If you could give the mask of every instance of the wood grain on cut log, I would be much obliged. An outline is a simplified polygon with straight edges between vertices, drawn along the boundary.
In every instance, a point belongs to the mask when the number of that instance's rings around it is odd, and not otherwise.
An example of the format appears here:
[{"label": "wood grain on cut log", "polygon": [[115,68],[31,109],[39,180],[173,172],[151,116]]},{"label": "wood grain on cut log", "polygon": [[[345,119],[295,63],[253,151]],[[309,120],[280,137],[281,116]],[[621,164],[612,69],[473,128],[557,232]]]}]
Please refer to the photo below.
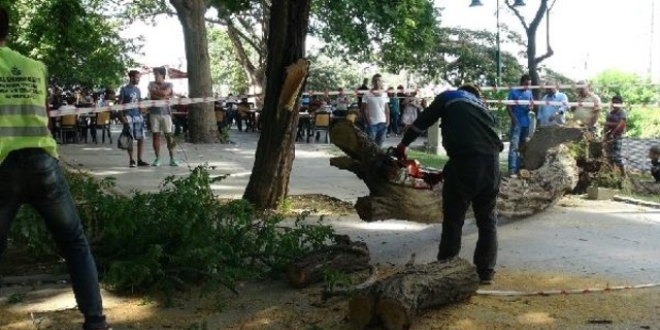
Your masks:
[{"label": "wood grain on cut log", "polygon": [[524,168],[528,170],[534,170],[539,169],[545,163],[547,159],[546,155],[549,150],[563,144],[575,142],[585,139],[585,129],[577,127],[563,127],[553,126],[551,127],[541,127],[536,130],[530,140],[524,146],[521,150],[524,160]]},{"label": "wood grain on cut log", "polygon": [[287,270],[287,277],[291,285],[298,288],[302,288],[314,283],[319,282],[323,280],[328,270],[350,273],[363,270],[369,268],[370,256],[367,244],[363,242],[351,242],[349,241],[330,246],[301,258],[288,265]]},{"label": "wood grain on cut log", "polygon": [[536,170],[528,171],[526,175],[521,175],[517,178],[510,178],[503,181],[501,186],[497,204],[497,209],[500,216],[515,218],[529,216],[540,212],[556,204],[563,195],[573,190],[577,183],[579,170],[574,159],[566,145],[561,144],[546,151],[546,157],[542,166]]},{"label": "wood grain on cut log", "polygon": [[378,281],[370,287],[354,295],[349,302],[349,320],[355,327],[362,328],[371,324],[381,324],[385,329],[392,330],[408,329],[412,323],[414,317],[427,310],[445,305],[462,301],[473,295],[478,290],[479,280],[475,266],[465,260],[458,258],[448,260],[410,266],[393,275]]},{"label": "wood grain on cut log", "polygon": [[366,184],[370,192],[369,196],[359,197],[355,207],[361,219],[367,221],[394,219],[399,219],[425,223],[437,223],[442,221],[442,215],[439,190],[425,190],[393,184],[388,179],[388,172],[391,168],[384,167],[388,156],[365,134],[347,120],[336,123],[330,133],[332,143],[341,149],[347,156],[337,157],[330,159],[330,165],[335,167],[353,172]]}]

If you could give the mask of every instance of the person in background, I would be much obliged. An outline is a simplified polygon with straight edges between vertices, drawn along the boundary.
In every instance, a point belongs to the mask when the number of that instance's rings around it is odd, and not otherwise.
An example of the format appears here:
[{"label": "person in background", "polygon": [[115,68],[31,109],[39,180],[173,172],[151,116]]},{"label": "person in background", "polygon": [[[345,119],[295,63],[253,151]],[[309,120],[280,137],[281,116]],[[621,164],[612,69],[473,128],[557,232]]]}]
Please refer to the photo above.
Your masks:
[{"label": "person in background", "polygon": [[437,260],[446,260],[458,256],[461,249],[462,230],[468,208],[472,204],[478,230],[478,238],[473,259],[481,283],[485,285],[492,283],[496,264],[498,244],[497,237],[497,216],[495,210],[500,184],[499,153],[504,149],[498,133],[495,118],[481,99],[481,91],[476,85],[467,84],[454,91],[446,91],[438,95],[426,110],[422,112],[405,134],[394,152],[399,159],[405,158],[406,150],[409,145],[431,126],[440,123],[443,146],[449,158],[443,170],[444,182],[442,192],[442,208],[444,216]]},{"label": "person in background", "polygon": [[401,113],[400,108],[400,103],[401,99],[397,97],[397,95],[394,90],[395,89],[391,87],[387,89],[389,101],[390,119],[390,124],[388,130],[387,137],[390,137],[390,134],[394,134],[396,138],[400,134],[399,130]]},{"label": "person in background", "polygon": [[651,160],[651,173],[656,183],[660,183],[660,145],[655,145],[650,148],[649,153],[649,157]]},{"label": "person in background", "polygon": [[558,91],[554,82],[548,81],[546,83],[545,95],[541,99],[541,103],[537,115],[538,127],[561,126],[566,122],[565,115],[568,109],[567,105],[546,105],[545,102],[561,102],[568,103],[568,97],[563,93]]},{"label": "person in background", "polygon": [[[363,83],[358,89],[357,103],[359,109],[363,109],[363,101],[364,103],[363,97],[369,90],[370,89],[368,85],[369,84],[369,80],[368,78],[364,78]],[[363,131],[368,132],[368,128],[367,119],[362,116],[361,115],[358,125]]]},{"label": "person in background", "polygon": [[622,177],[626,178],[626,173],[621,151],[622,153],[623,134],[624,136],[626,130],[627,114],[623,107],[623,99],[619,96],[614,96],[611,101],[612,105],[611,110],[607,116],[605,124],[605,141],[607,146],[609,163],[619,168]]},{"label": "person in background", "polygon": [[[172,135],[172,125],[171,109],[169,105],[161,105],[163,106],[149,107],[149,113],[151,130],[153,134],[153,146],[156,158],[152,165],[157,167],[161,166],[160,152],[161,142],[161,134],[165,134],[165,137],[170,158],[170,166],[177,167],[178,163],[174,158],[174,141]],[[173,85],[165,80],[166,73],[167,71],[165,67],[154,68],[154,73],[155,81],[150,82],[148,86],[149,93],[151,100],[167,100],[171,98],[173,94]]]},{"label": "person in background", "polygon": [[[121,112],[119,117],[120,121],[131,134],[133,139],[137,141],[137,162],[135,161],[133,149],[131,148],[127,150],[129,158],[129,167],[133,168],[137,166],[145,167],[150,165],[143,160],[144,138],[144,119],[138,107],[137,106]],[[135,70],[131,70],[128,74],[130,82],[120,89],[119,98],[119,104],[125,104],[138,103],[141,99],[141,92],[138,86],[141,76],[139,71]]]},{"label": "person in background", "polygon": [[0,128],[0,181],[2,185],[0,192],[0,256],[5,252],[11,225],[23,204],[29,204],[43,219],[57,246],[60,254],[66,262],[78,309],[84,317],[83,330],[110,330],[103,312],[103,306],[98,278],[97,269],[74,202],[65,177],[58,160],[57,145],[47,127],[47,69],[44,64],[24,56],[6,46],[6,41],[9,34],[9,13],[4,7],[0,7],[0,78],[5,81],[23,77],[23,85],[29,84],[30,88],[6,89],[0,90],[0,120],[3,124]]},{"label": "person in background", "polygon": [[600,116],[601,106],[601,100],[595,93],[591,92],[589,87],[586,81],[580,81],[577,83],[580,87],[577,88],[578,95],[575,102],[584,103],[594,103],[594,106],[575,106],[571,108],[574,120],[577,120],[583,123],[592,134],[596,135],[598,132],[598,121]]},{"label": "person in background", "polygon": [[[507,108],[511,122],[509,151],[508,160],[508,176],[515,176],[522,167],[522,158],[519,151],[524,145],[529,135],[530,123],[530,111],[532,108],[531,104],[522,104],[520,105],[508,105]],[[520,84],[521,88],[517,89],[511,89],[506,100],[515,101],[532,101],[533,97],[532,93],[528,88],[531,81],[529,74],[523,74],[520,80]]]},{"label": "person in background", "polygon": [[417,118],[422,109],[416,98],[416,94],[413,92],[408,96],[402,99],[404,104],[403,109],[403,113],[401,117],[401,121],[404,126],[404,134]]},{"label": "person in background", "polygon": [[337,97],[335,100],[334,105],[335,109],[334,114],[335,116],[344,117],[347,115],[349,103],[348,97],[345,94],[343,88],[339,88]]},{"label": "person in background", "polygon": [[383,87],[382,76],[379,74],[375,74],[372,79],[373,88],[363,95],[362,112],[367,125],[367,133],[372,140],[381,148],[390,122],[389,99]]}]

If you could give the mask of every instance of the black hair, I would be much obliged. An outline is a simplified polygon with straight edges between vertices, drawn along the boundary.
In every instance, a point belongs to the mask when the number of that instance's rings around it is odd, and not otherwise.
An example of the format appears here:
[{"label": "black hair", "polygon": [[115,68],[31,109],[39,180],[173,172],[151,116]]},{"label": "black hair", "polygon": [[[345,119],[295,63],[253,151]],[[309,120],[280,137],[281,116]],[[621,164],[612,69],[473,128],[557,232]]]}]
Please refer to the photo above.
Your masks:
[{"label": "black hair", "polygon": [[468,92],[478,97],[481,97],[481,91],[477,86],[470,84],[465,84],[458,88],[460,90]]},{"label": "black hair", "polygon": [[527,81],[531,80],[531,78],[529,74],[523,74],[520,79],[520,84],[522,84],[526,82]]},{"label": "black hair", "polygon": [[612,97],[612,102],[617,102],[617,101],[621,103],[623,103],[623,99],[620,95],[616,95]]},{"label": "black hair", "polygon": [[138,73],[139,75],[139,71],[137,70],[131,70],[128,72],[128,76],[131,78],[135,77]]},{"label": "black hair", "polygon": [[9,32],[9,16],[8,11],[4,7],[0,7],[0,40],[6,40],[7,37]]},{"label": "black hair", "polygon": [[158,73],[162,75],[162,76],[166,76],[166,73],[167,71],[165,67],[158,67],[153,69],[154,73]]}]

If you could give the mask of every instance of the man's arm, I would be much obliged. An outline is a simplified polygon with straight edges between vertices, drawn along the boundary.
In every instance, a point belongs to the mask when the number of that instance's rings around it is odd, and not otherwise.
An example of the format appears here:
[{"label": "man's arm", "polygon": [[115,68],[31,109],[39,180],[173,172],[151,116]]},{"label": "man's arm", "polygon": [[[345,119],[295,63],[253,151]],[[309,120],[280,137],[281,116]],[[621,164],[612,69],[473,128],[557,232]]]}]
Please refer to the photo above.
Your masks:
[{"label": "man's arm", "polygon": [[592,118],[590,121],[590,126],[592,126],[596,125],[599,119],[601,110],[600,105],[601,102],[599,98],[597,97],[595,97],[591,99],[593,99],[594,107],[592,113]]},{"label": "man's arm", "polygon": [[384,109],[386,117],[386,126],[389,127],[390,121],[391,120],[390,117],[389,100],[389,97],[384,105]]},{"label": "man's arm", "polygon": [[361,111],[362,115],[365,120],[365,123],[370,126],[371,124],[369,121],[368,111],[367,110],[367,103],[366,105],[367,98],[366,94],[362,94],[362,98]]},{"label": "man's arm", "polygon": [[444,108],[445,101],[442,95],[436,98],[417,118],[409,129],[405,132],[400,144],[407,147],[432,125],[438,122],[442,115]]},{"label": "man's arm", "polygon": [[[510,118],[512,124],[515,125],[516,123],[517,122],[513,112],[513,105],[507,105],[507,112]],[[511,100],[513,99],[512,94],[513,91],[510,91],[507,96],[507,100]]]}]

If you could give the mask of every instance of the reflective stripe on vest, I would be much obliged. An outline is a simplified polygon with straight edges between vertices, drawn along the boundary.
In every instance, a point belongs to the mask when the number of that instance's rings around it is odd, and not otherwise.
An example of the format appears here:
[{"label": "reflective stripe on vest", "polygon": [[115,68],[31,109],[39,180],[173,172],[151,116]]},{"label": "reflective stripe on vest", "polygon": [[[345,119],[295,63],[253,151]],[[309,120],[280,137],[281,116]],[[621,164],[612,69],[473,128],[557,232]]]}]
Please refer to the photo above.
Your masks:
[{"label": "reflective stripe on vest", "polygon": [[28,137],[50,136],[50,132],[48,128],[43,126],[41,127],[0,127],[0,136]]}]

